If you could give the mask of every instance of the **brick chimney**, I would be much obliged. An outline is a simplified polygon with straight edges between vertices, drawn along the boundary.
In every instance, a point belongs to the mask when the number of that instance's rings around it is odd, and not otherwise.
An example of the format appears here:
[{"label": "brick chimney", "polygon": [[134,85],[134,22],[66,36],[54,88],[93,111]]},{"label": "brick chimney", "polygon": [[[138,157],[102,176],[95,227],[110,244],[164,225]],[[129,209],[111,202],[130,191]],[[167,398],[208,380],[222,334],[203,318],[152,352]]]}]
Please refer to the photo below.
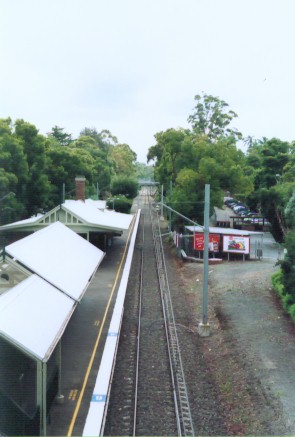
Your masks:
[{"label": "brick chimney", "polygon": [[76,190],[76,200],[80,200],[85,201],[85,184],[86,178],[82,176],[78,176],[75,178]]}]

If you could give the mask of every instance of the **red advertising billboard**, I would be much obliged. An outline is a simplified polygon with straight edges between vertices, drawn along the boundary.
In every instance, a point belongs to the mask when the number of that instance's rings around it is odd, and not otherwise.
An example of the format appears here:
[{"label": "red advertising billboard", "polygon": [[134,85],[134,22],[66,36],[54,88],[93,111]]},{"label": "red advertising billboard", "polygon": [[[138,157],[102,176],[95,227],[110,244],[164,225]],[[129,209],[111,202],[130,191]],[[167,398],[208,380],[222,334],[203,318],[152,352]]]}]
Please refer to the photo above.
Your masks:
[{"label": "red advertising billboard", "polygon": [[[219,252],[220,235],[218,234],[209,234],[209,251],[214,252]],[[204,234],[202,233],[195,233],[194,236],[194,249],[199,251],[203,251],[204,249]]]}]

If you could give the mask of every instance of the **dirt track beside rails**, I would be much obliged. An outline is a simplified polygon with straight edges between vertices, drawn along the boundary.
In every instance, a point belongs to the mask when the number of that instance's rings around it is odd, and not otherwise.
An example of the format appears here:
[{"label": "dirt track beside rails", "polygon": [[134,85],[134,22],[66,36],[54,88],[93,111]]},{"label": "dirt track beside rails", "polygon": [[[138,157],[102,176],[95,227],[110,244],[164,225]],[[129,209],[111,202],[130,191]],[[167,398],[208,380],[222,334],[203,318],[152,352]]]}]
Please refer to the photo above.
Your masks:
[{"label": "dirt track beside rails", "polygon": [[194,263],[184,262],[176,257],[175,250],[168,241],[164,242],[169,280],[186,376],[195,428],[195,435],[295,435],[295,328],[293,324],[283,312],[276,296],[271,288],[271,276],[277,269],[274,260],[246,261],[223,261],[220,265],[209,266],[209,321],[212,335],[201,338],[197,332],[198,323],[202,320],[203,265]]}]

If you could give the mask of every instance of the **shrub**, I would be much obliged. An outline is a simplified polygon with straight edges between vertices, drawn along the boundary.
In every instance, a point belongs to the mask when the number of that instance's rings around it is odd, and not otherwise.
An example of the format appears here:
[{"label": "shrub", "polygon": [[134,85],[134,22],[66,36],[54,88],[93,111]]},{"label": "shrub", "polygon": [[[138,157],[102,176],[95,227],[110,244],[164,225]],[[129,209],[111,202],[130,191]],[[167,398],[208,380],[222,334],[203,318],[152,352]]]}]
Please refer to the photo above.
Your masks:
[{"label": "shrub", "polygon": [[138,192],[138,184],[136,180],[132,177],[122,176],[118,176],[113,179],[111,186],[111,190],[113,195],[122,195],[129,198],[130,199],[132,199],[136,197]]},{"label": "shrub", "polygon": [[295,322],[295,303],[294,303],[289,307],[288,312],[288,313],[294,322]]},{"label": "shrub", "polygon": [[287,249],[287,253],[284,259],[281,264],[281,268],[283,273],[283,282],[285,290],[289,293],[295,296],[295,231],[289,231],[285,238],[285,248]]},{"label": "shrub", "polygon": [[275,291],[280,297],[283,297],[285,293],[285,289],[283,283],[283,274],[282,270],[278,270],[277,272],[272,275],[272,284]]},{"label": "shrub", "polygon": [[289,312],[289,308],[295,303],[294,300],[293,296],[287,293],[282,298],[282,304],[285,311]]},{"label": "shrub", "polygon": [[132,204],[132,201],[128,199],[124,196],[117,196],[108,200],[107,201],[107,205],[110,210],[114,209],[115,211],[123,213],[130,213],[131,208]]}]

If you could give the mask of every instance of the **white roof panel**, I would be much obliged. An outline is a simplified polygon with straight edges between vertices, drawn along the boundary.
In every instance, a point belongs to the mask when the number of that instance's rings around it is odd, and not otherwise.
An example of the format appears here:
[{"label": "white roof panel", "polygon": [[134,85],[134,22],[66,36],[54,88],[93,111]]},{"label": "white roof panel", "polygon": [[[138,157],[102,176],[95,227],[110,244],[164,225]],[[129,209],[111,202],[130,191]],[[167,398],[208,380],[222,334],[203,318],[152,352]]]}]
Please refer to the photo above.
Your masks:
[{"label": "white roof panel", "polygon": [[85,203],[88,204],[89,204],[100,210],[104,210],[106,207],[106,201],[104,200],[97,200],[89,199],[85,199]]},{"label": "white roof panel", "polygon": [[44,214],[38,214],[36,215],[31,217],[27,219],[26,219],[11,223],[1,226],[1,229],[4,228],[14,227],[20,225],[33,224],[38,221],[38,220],[44,216]]},{"label": "white roof panel", "polygon": [[32,275],[5,293],[0,296],[0,335],[35,357],[40,360],[47,361],[60,338],[67,324],[76,305],[74,300],[59,291],[47,282],[36,275]]},{"label": "white roof panel", "polygon": [[[229,228],[219,227],[209,227],[209,232],[212,233],[216,233],[226,235],[242,235],[246,236],[251,235],[262,235],[263,233],[264,232],[259,232],[242,230]],[[191,232],[203,232],[205,227],[201,226],[186,226],[185,228],[189,230]]]},{"label": "white roof panel", "polygon": [[112,230],[127,230],[133,218],[133,214],[128,214],[118,213],[114,211],[102,211],[93,206],[91,203],[85,203],[80,200],[66,200],[63,205],[68,211],[73,213],[85,222],[96,226],[100,226],[107,229]]},{"label": "white roof panel", "polygon": [[28,268],[76,300],[81,300],[91,278],[104,256],[103,252],[61,223],[56,222],[6,247],[5,249],[7,253]]}]

